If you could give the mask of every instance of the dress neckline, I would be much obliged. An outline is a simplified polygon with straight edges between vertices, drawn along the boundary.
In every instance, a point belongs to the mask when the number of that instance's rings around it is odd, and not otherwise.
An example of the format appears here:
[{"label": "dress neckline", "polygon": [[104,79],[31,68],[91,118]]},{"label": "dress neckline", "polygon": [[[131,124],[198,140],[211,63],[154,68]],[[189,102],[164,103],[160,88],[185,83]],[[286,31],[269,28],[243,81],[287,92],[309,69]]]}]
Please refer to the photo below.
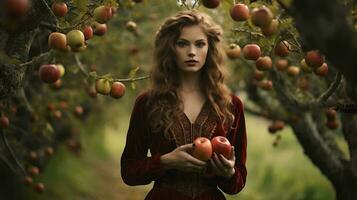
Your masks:
[{"label": "dress neckline", "polygon": [[205,107],[208,102],[208,100],[205,100],[205,101],[201,107],[201,108],[197,116],[193,122],[191,122],[191,121],[184,111],[183,110],[182,108],[181,111],[181,112],[186,120],[187,120],[189,124],[193,125],[197,123],[198,119],[201,117]]}]

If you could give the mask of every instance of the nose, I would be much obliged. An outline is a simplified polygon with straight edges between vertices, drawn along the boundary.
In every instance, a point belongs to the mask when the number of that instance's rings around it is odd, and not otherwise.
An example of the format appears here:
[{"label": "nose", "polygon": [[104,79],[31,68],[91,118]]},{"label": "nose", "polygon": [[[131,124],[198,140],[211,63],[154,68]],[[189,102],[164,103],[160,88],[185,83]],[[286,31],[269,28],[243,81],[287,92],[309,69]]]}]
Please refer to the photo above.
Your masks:
[{"label": "nose", "polygon": [[194,46],[192,45],[190,45],[190,47],[188,51],[188,56],[192,58],[193,57],[196,55],[196,50]]}]

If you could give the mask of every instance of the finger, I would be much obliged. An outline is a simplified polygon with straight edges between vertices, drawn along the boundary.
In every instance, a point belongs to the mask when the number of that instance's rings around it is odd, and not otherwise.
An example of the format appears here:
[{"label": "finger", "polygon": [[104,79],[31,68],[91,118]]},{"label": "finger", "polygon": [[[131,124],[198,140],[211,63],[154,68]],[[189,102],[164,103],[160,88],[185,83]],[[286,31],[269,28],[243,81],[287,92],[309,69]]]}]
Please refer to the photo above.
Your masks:
[{"label": "finger", "polygon": [[230,158],[230,160],[234,160],[232,159],[235,158],[235,149],[233,145],[232,148],[231,153],[232,151]]},{"label": "finger", "polygon": [[187,158],[188,162],[189,162],[195,165],[201,166],[203,167],[207,165],[207,163],[192,156],[193,155],[188,154],[186,158]]},{"label": "finger", "polygon": [[177,148],[179,150],[189,152],[187,151],[192,151],[194,148],[194,143],[190,143],[188,144],[182,145]]},{"label": "finger", "polygon": [[195,165],[191,163],[186,163],[185,168],[186,170],[191,171],[199,172],[204,170],[204,167]]},{"label": "finger", "polygon": [[216,166],[219,171],[223,171],[224,169],[223,165],[222,164],[222,163],[218,157],[216,153],[214,153],[213,158],[214,161]]},{"label": "finger", "polygon": [[218,174],[219,170],[215,163],[213,159],[210,159],[210,161],[211,169],[212,169],[214,173]]},{"label": "finger", "polygon": [[234,162],[231,162],[233,161],[227,159],[222,155],[221,154],[218,156],[220,161],[221,161],[222,165],[223,166],[227,168],[232,168],[234,166]]}]

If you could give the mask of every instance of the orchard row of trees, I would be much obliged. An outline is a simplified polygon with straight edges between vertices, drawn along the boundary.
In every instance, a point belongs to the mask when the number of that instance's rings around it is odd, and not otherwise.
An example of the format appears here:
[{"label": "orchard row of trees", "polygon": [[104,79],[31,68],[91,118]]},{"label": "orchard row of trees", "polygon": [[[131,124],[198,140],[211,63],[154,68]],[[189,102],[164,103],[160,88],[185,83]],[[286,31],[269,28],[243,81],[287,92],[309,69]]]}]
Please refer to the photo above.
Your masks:
[{"label": "orchard row of trees", "polygon": [[[73,122],[83,120],[94,110],[100,109],[100,101],[96,98],[97,93],[121,99],[129,83],[135,89],[135,82],[149,78],[148,74],[137,76],[141,68],[133,65],[145,65],[130,58],[137,56],[141,49],[134,41],[150,40],[151,35],[144,35],[144,27],[168,13],[141,14],[134,16],[136,7],[147,6],[152,2],[135,0],[60,0],[5,0],[0,3],[0,49],[0,64],[1,134],[2,138],[1,159],[38,192],[44,191],[43,183],[33,183],[32,178],[44,169],[48,158],[52,155],[57,144],[64,143],[74,152],[78,152],[81,148],[80,140]],[[357,72],[354,68],[357,59],[356,6],[353,0],[317,0],[313,1],[303,0],[288,1],[280,0],[251,0],[235,1],[215,0],[189,1],[182,0],[173,2],[179,9],[198,9],[211,14],[224,27],[227,46],[226,52],[233,75],[232,89],[239,91],[244,91],[248,96],[245,110],[271,120],[271,124],[267,129],[277,138],[273,145],[278,145],[281,138],[279,131],[288,125],[292,128],[306,155],[334,186],[337,199],[355,199],[357,184],[357,93],[355,77]],[[110,71],[102,70],[96,66],[94,53],[122,60],[112,65],[128,65],[119,69],[112,67]],[[106,36],[111,27],[118,30],[115,37],[123,38],[122,44],[115,44]],[[100,44],[112,52],[121,52],[124,45],[129,57],[101,52]],[[344,151],[336,142],[342,135],[348,146],[348,152]],[[113,77],[113,72],[120,75]],[[94,54],[87,53],[93,49]]]}]

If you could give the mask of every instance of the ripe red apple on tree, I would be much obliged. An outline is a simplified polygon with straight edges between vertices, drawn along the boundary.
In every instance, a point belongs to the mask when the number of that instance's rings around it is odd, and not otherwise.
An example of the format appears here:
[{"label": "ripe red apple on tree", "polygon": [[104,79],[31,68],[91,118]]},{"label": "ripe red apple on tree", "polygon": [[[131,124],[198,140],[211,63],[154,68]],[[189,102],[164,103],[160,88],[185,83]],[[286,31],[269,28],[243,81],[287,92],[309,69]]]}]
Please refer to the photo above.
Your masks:
[{"label": "ripe red apple on tree", "polygon": [[266,74],[262,71],[256,69],[254,72],[254,79],[258,81],[264,80],[263,79],[265,75]]},{"label": "ripe red apple on tree", "polygon": [[217,136],[211,139],[212,149],[217,155],[222,154],[225,158],[230,159],[232,152],[232,147],[229,141],[226,137],[221,136]]},{"label": "ripe red apple on tree", "polygon": [[74,115],[77,117],[83,116],[82,115],[84,111],[82,106],[79,105],[75,107],[74,110]]},{"label": "ripe red apple on tree", "polygon": [[57,32],[52,32],[49,36],[48,40],[48,44],[49,48],[57,50],[66,51],[67,49],[67,39],[65,34]]},{"label": "ripe red apple on tree", "polygon": [[300,67],[302,70],[303,71],[306,73],[312,73],[313,69],[309,66],[307,65],[305,59],[302,59],[300,62]]},{"label": "ripe red apple on tree", "polygon": [[240,57],[241,51],[241,49],[239,45],[232,43],[231,45],[230,43],[228,50],[226,52],[227,56],[231,59],[235,59]]},{"label": "ripe red apple on tree", "polygon": [[276,68],[280,71],[285,71],[288,67],[289,65],[288,60],[284,59],[277,59],[275,63]]},{"label": "ripe red apple on tree", "polygon": [[321,66],[314,69],[314,73],[319,76],[323,76],[322,77],[327,75],[328,73],[328,67],[327,63],[323,63]]},{"label": "ripe red apple on tree", "polygon": [[106,79],[97,79],[96,81],[95,88],[98,94],[99,93],[104,95],[108,95],[110,93],[111,87],[110,82]]},{"label": "ripe red apple on tree", "polygon": [[70,49],[78,49],[84,46],[85,46],[85,38],[83,32],[82,32],[79,30],[70,30],[72,31],[68,32],[66,36],[68,45],[72,48]]},{"label": "ripe red apple on tree", "polygon": [[66,15],[68,11],[68,8],[66,3],[62,2],[56,2],[54,3],[53,3],[51,8],[53,13],[58,17],[62,17]]},{"label": "ripe red apple on tree", "polygon": [[41,66],[39,70],[39,75],[41,80],[46,83],[53,83],[57,81],[60,77],[60,72],[55,64],[45,64]]},{"label": "ripe red apple on tree", "polygon": [[262,57],[258,58],[258,59],[255,64],[256,64],[256,68],[259,70],[265,71],[266,70],[272,69],[272,61],[270,57],[269,56],[266,56]]},{"label": "ripe red apple on tree", "polygon": [[25,176],[23,182],[24,184],[28,186],[32,184],[33,183],[33,179],[29,176]]},{"label": "ripe red apple on tree", "polygon": [[246,21],[249,17],[249,9],[247,5],[240,3],[234,5],[233,6],[230,11],[230,15],[233,20],[238,21]]},{"label": "ripe red apple on tree", "polygon": [[325,112],[325,114],[328,120],[335,120],[337,114],[336,110],[332,108],[328,108]]},{"label": "ripe red apple on tree", "polygon": [[209,139],[204,137],[199,137],[195,139],[193,143],[195,144],[195,145],[194,149],[192,153],[193,157],[197,158],[198,159],[203,161],[207,161],[211,158],[212,154],[212,147],[211,143]]},{"label": "ripe red apple on tree", "polygon": [[43,183],[38,183],[34,185],[34,191],[38,193],[42,193],[45,189],[45,187]]},{"label": "ripe red apple on tree", "polygon": [[300,68],[296,66],[289,66],[287,70],[287,75],[288,75],[292,77],[297,76],[300,72]]},{"label": "ripe red apple on tree", "polygon": [[29,10],[30,6],[30,4],[29,0],[5,0],[4,3],[5,11],[8,15],[12,17],[19,18],[25,16]]},{"label": "ripe red apple on tree", "polygon": [[259,85],[258,85],[261,89],[266,90],[271,90],[273,88],[273,84],[271,80],[261,80],[263,81],[259,82]]},{"label": "ripe red apple on tree", "polygon": [[316,50],[311,50],[313,51],[308,51],[305,56],[305,58],[306,64],[313,68],[316,68],[321,66],[325,61],[325,59],[323,55]]},{"label": "ripe red apple on tree", "polygon": [[202,3],[206,8],[211,8],[209,9],[217,8],[219,5],[220,4],[220,0],[203,0]]},{"label": "ripe red apple on tree", "polygon": [[254,44],[248,44],[243,47],[243,55],[245,59],[250,60],[256,60],[260,57],[261,53],[260,47],[258,45]]},{"label": "ripe red apple on tree", "polygon": [[94,30],[94,34],[99,36],[103,36],[107,31],[107,25],[105,24],[99,24],[101,23],[94,22],[92,25],[92,26]]},{"label": "ripe red apple on tree", "polygon": [[34,166],[29,168],[29,173],[33,176],[35,176],[39,174],[40,172],[39,168]]},{"label": "ripe red apple on tree", "polygon": [[281,57],[285,57],[288,56],[290,47],[290,44],[286,41],[281,41],[278,43],[277,44],[274,49],[275,54]]},{"label": "ripe red apple on tree", "polygon": [[255,8],[252,10],[251,17],[252,23],[257,26],[262,27],[266,27],[270,25],[272,21],[274,16],[273,15],[269,8],[265,7],[267,6],[262,6],[259,8]]},{"label": "ripe red apple on tree", "polygon": [[65,69],[63,65],[61,64],[56,64],[57,67],[60,73],[60,77],[62,77],[64,75],[65,71]]},{"label": "ripe red apple on tree", "polygon": [[45,155],[49,157],[53,155],[54,152],[53,147],[49,146],[51,147],[47,147],[45,150]]},{"label": "ripe red apple on tree", "polygon": [[94,9],[94,18],[96,22],[97,20],[97,22],[102,24],[105,23],[111,19],[112,15],[112,11],[111,7],[103,5],[102,6],[98,6],[98,7]]},{"label": "ripe red apple on tree", "polygon": [[8,128],[10,123],[9,124],[9,120],[8,117],[4,116],[1,116],[0,119],[0,126],[4,129]]},{"label": "ripe red apple on tree", "polygon": [[113,82],[111,86],[110,95],[111,97],[116,98],[121,98],[125,93],[125,85],[123,83],[119,82]]},{"label": "ripe red apple on tree", "polygon": [[277,30],[279,26],[279,21],[275,19],[273,19],[271,23],[269,23],[271,24],[265,27],[262,27],[261,30],[264,36],[269,37],[273,35]]},{"label": "ripe red apple on tree", "polygon": [[86,26],[83,30],[83,35],[84,33],[85,40],[87,40],[93,37],[93,28],[90,26]]}]

